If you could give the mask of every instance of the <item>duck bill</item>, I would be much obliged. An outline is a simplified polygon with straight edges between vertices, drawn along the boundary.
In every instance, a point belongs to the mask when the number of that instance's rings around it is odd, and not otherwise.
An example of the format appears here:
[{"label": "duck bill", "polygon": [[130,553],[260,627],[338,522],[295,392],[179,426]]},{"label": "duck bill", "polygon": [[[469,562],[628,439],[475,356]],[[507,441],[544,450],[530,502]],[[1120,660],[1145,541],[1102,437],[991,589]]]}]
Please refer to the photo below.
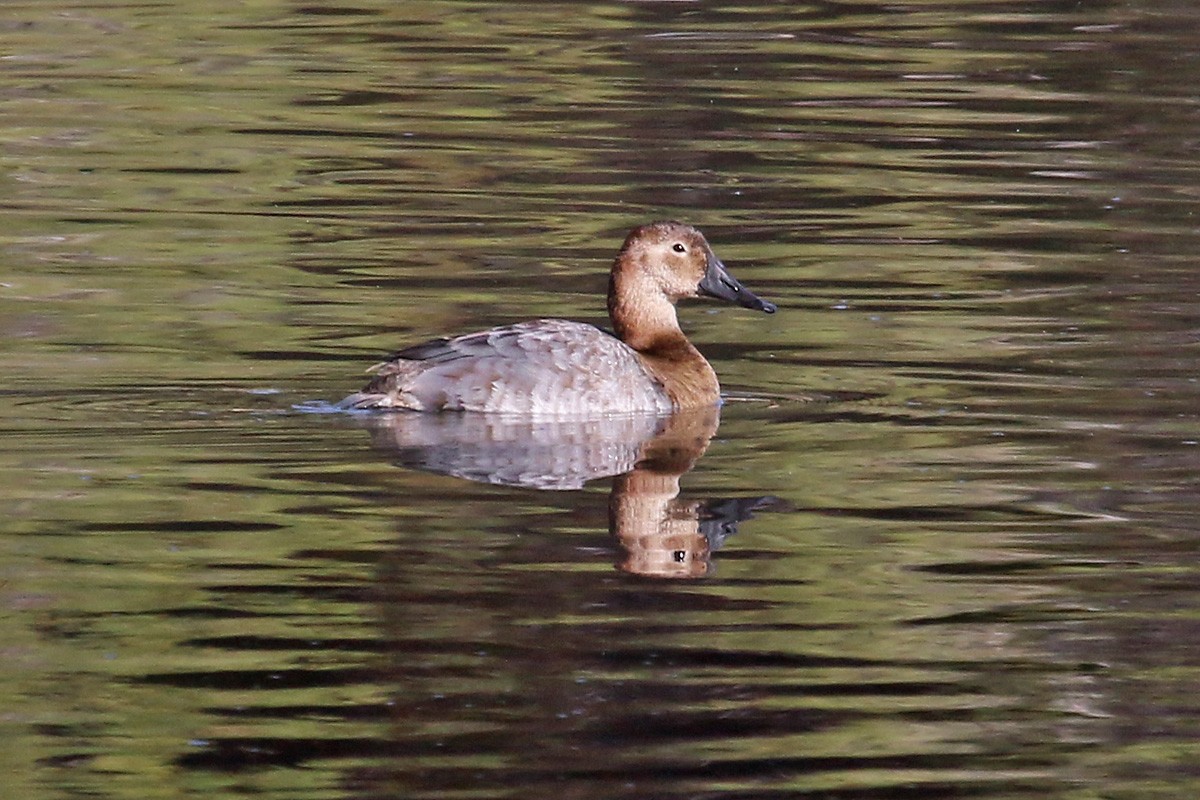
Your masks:
[{"label": "duck bill", "polygon": [[763,300],[747,289],[729,273],[724,264],[714,256],[709,255],[706,272],[698,287],[700,294],[731,302],[750,309],[763,311],[767,313],[775,313],[777,309],[775,304]]}]

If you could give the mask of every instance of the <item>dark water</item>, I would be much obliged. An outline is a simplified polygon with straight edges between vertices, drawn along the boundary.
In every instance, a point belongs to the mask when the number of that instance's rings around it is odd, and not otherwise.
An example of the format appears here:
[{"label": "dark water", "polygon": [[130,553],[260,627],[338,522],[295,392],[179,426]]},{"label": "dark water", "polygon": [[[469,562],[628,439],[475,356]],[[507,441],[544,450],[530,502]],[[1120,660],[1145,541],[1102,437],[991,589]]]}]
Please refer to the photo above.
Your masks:
[{"label": "dark water", "polygon": [[[599,3],[95,4],[56,0],[0,7],[0,372],[0,735],[0,760],[12,798],[663,798],[1182,798],[1200,795],[1200,528],[1196,516],[1200,462],[1200,9],[1192,2]],[[661,216],[696,222],[741,279],[781,307],[774,317],[697,303],[681,316],[730,393],[719,419],[633,420],[572,430],[434,422],[414,433],[374,418],[311,412],[356,388],[372,359],[408,341],[549,314],[600,321],[606,266],[628,227]]]}]

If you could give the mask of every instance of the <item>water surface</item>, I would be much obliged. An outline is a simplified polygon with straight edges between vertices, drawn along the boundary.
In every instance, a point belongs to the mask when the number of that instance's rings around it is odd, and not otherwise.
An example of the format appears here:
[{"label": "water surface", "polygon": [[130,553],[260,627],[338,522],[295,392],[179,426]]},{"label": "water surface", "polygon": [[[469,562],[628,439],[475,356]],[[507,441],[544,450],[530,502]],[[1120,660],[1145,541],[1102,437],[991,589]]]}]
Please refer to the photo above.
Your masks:
[{"label": "water surface", "polygon": [[[421,798],[495,797],[1176,798],[1197,795],[1200,585],[1196,571],[1200,399],[1197,153],[1200,15],[1189,2],[498,3],[436,2],[133,4],[50,1],[0,8],[0,306],[3,448],[0,452],[0,757],[14,797]],[[376,417],[312,412],[360,386],[363,368],[403,343],[550,314],[602,323],[606,267],[629,226],[667,216],[698,224],[734,273],[781,309],[771,317],[721,305],[687,304],[680,318],[720,373],[728,398],[717,419],[629,420],[580,429],[481,428],[446,420],[412,432]]]}]

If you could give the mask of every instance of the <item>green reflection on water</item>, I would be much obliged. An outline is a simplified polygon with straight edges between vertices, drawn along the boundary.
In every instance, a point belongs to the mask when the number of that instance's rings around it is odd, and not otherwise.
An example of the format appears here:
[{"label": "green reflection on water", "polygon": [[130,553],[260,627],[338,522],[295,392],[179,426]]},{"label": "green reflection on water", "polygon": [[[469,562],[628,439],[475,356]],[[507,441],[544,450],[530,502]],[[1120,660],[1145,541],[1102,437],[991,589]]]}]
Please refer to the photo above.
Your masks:
[{"label": "green reflection on water", "polygon": [[[669,4],[371,3],[319,8],[265,3],[108,7],[58,2],[6,5],[0,92],[0,318],[5,446],[0,456],[3,760],[15,798],[205,794],[461,796],[495,793],[595,795],[897,790],[912,786],[989,796],[1189,796],[1195,663],[1189,648],[1194,482],[1194,31],[1190,4],[838,6]],[[547,314],[602,320],[604,273],[625,228],[660,215],[699,223],[727,263],[784,309],[770,321],[696,304],[681,315],[730,388],[760,399],[727,408],[719,435],[683,489],[697,498],[774,494],[787,506],[748,521],[717,555],[714,579],[687,585],[639,583],[613,571],[603,485],[554,499],[394,469],[345,421],[291,413],[293,403],[344,395],[374,357],[406,341]]]}]

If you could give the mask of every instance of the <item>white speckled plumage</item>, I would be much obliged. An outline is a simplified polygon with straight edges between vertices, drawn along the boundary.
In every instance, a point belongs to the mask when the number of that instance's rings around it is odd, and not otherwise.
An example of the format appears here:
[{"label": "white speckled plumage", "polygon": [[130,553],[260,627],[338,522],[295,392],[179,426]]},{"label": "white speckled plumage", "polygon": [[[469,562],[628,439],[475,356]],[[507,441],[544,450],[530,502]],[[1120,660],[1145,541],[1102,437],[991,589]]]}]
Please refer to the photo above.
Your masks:
[{"label": "white speckled plumage", "polygon": [[656,412],[715,404],[720,400],[716,373],[680,330],[674,308],[677,299],[707,295],[773,314],[775,307],[749,292],[730,276],[697,229],[671,221],[636,227],[628,236],[612,268],[607,305],[616,335],[587,324],[559,319],[540,319],[450,338],[437,339],[402,350],[375,367],[376,376],[363,390],[342,400],[343,408],[431,411],[476,411],[540,416]]}]

